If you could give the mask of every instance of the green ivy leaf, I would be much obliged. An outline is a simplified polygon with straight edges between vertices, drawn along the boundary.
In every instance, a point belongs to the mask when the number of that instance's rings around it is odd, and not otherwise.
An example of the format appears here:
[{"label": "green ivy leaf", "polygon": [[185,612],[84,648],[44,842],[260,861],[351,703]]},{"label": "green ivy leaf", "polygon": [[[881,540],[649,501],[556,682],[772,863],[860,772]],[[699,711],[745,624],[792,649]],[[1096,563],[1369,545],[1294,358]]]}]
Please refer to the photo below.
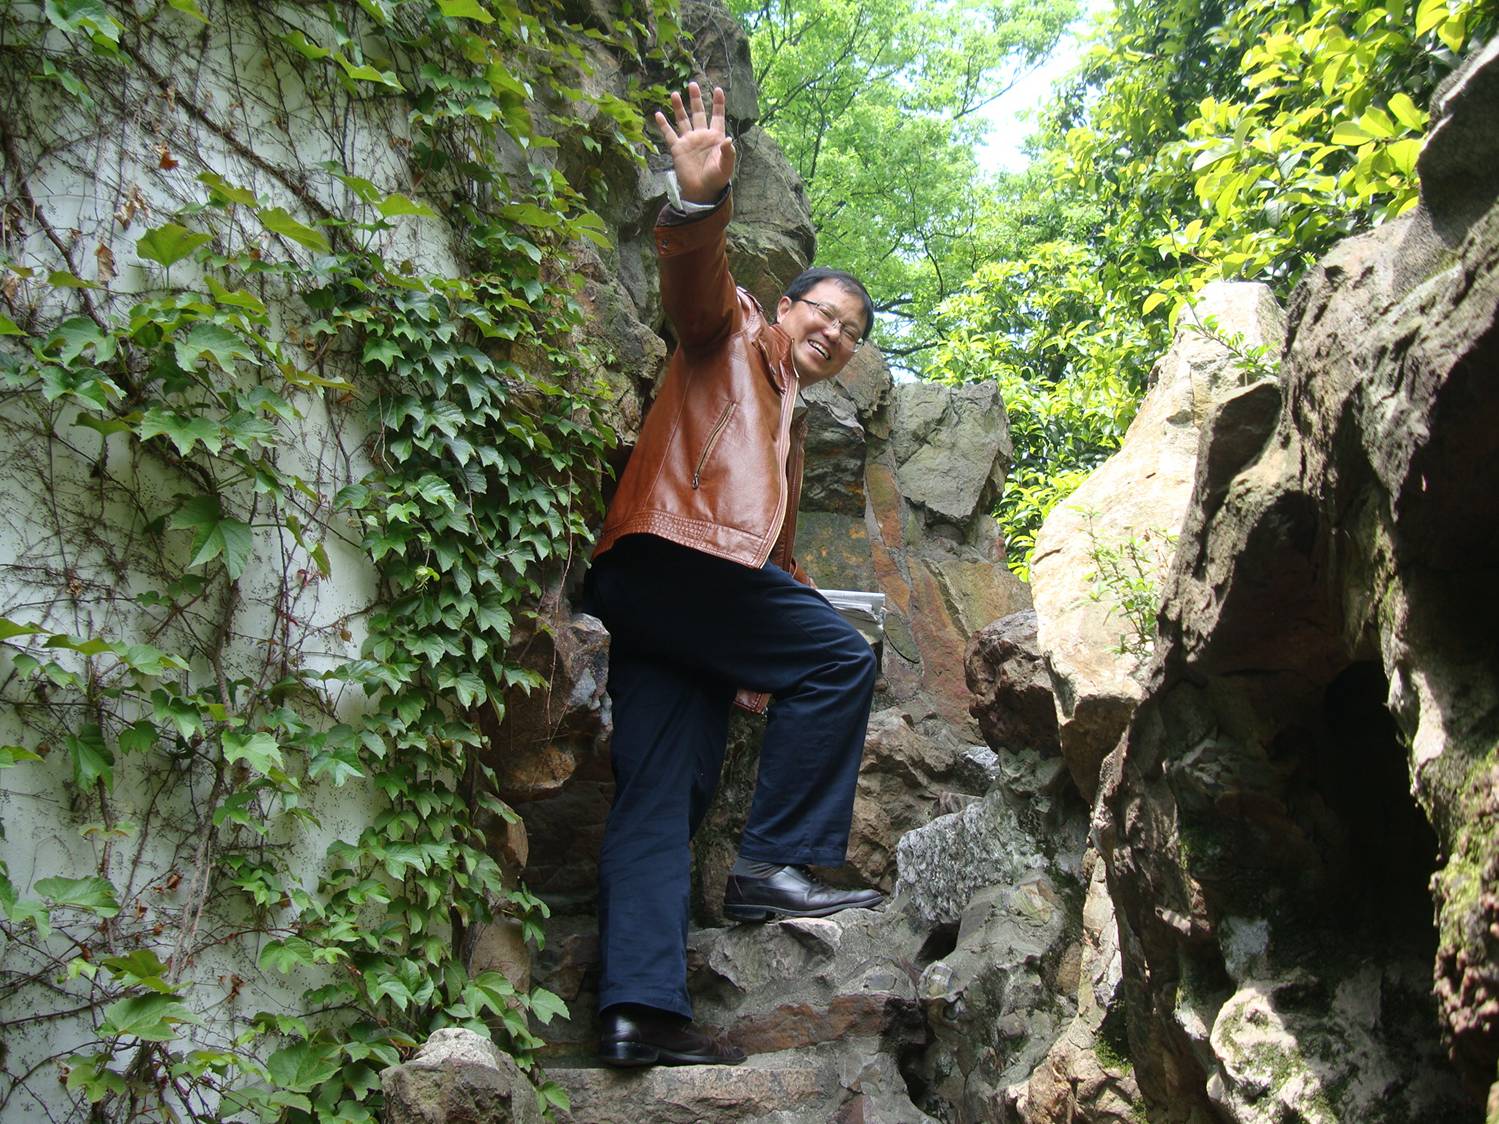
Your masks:
[{"label": "green ivy leaf", "polygon": [[543,988],[536,988],[530,993],[529,1002],[531,1013],[543,1024],[549,1024],[553,1017],[560,1016],[565,1020],[570,1017],[567,1005],[559,996]]},{"label": "green ivy leaf", "polygon": [[98,875],[78,879],[52,877],[39,880],[34,887],[35,892],[56,905],[81,909],[105,918],[115,917],[120,910],[113,885]]},{"label": "green ivy leaf", "polygon": [[239,335],[220,325],[211,323],[199,323],[192,328],[185,339],[177,342],[174,349],[178,365],[185,370],[191,370],[205,354],[222,370],[233,373],[236,359],[253,359],[253,353]]},{"label": "green ivy leaf", "polygon": [[200,8],[196,0],[168,0],[170,7],[205,24],[209,22],[207,17]]},{"label": "green ivy leaf", "polygon": [[152,994],[121,999],[105,1008],[104,1019],[99,1028],[100,1035],[134,1037],[145,1041],[166,1042],[176,1038],[175,1024],[199,1022],[174,995]]},{"label": "green ivy leaf", "polygon": [[179,987],[165,982],[168,966],[160,960],[154,951],[144,948],[138,948],[127,954],[104,957],[99,964],[109,970],[119,983],[126,987],[146,987],[160,994],[175,994]]},{"label": "green ivy leaf", "polygon": [[482,24],[494,23],[494,16],[476,0],[438,0],[438,6],[444,16],[449,18],[470,19]]},{"label": "green ivy leaf", "polygon": [[405,90],[393,71],[381,71],[369,64],[356,64],[340,52],[333,55],[335,61],[339,63],[345,74],[350,80],[367,81],[386,86],[396,90]]},{"label": "green ivy leaf", "polygon": [[181,455],[186,456],[200,440],[211,454],[219,454],[223,444],[221,429],[216,422],[201,416],[184,416],[160,407],[153,406],[144,413],[137,428],[138,435],[143,441],[159,435],[167,436]]},{"label": "green ivy leaf", "polygon": [[267,1069],[271,1081],[279,1090],[308,1091],[337,1075],[340,1067],[340,1053],[337,1044],[305,1041],[276,1050],[267,1060]]},{"label": "green ivy leaf", "polygon": [[34,635],[48,631],[44,627],[36,624],[17,622],[7,618],[0,618],[0,640],[5,640],[20,636]]},{"label": "green ivy leaf", "polygon": [[147,751],[154,747],[159,739],[159,732],[153,723],[142,718],[121,731],[116,739],[121,752],[127,754]]},{"label": "green ivy leaf", "polygon": [[85,280],[66,270],[54,270],[49,272],[48,279],[48,284],[55,288],[78,289],[88,289],[93,290],[103,288],[98,283]]},{"label": "green ivy leaf", "polygon": [[90,789],[97,781],[102,780],[107,788],[112,788],[112,768],[114,761],[113,755],[104,741],[101,730],[95,725],[90,724],[83,727],[79,734],[69,734],[64,739],[73,767],[74,781],[81,788]]},{"label": "green ivy leaf", "polygon": [[[210,201],[218,205],[231,204],[241,204],[253,207],[258,206],[258,200],[254,193],[248,189],[238,187],[230,183],[221,174],[211,171],[205,171],[197,176],[198,180],[210,189]],[[194,4],[196,0],[187,0]]]},{"label": "green ivy leaf", "polygon": [[91,1104],[96,1104],[111,1096],[123,1096],[129,1087],[122,1075],[108,1068],[110,1052],[94,1055],[72,1055],[67,1060],[68,1071],[65,1088],[73,1092],[82,1092]]},{"label": "green ivy leaf", "polygon": [[60,363],[71,364],[87,350],[93,349],[96,363],[103,363],[114,357],[117,349],[117,342],[114,336],[102,330],[88,317],[73,317],[59,324],[43,347],[46,352],[55,354]]},{"label": "green ivy leaf", "polygon": [[7,316],[0,314],[0,336],[23,336],[27,334],[12,320]]},{"label": "green ivy leaf", "polygon": [[313,946],[304,938],[294,937],[269,941],[262,949],[257,961],[259,968],[285,973],[290,973],[316,964]]},{"label": "green ivy leaf", "polygon": [[561,224],[562,218],[557,214],[530,203],[504,205],[498,210],[501,216],[521,225],[542,229],[549,229]]},{"label": "green ivy leaf", "polygon": [[362,361],[367,364],[377,362],[385,366],[387,370],[393,369],[394,362],[401,356],[401,347],[393,340],[372,338],[366,342],[362,357]]},{"label": "green ivy leaf", "polygon": [[288,238],[310,249],[324,253],[330,252],[330,245],[326,236],[318,230],[299,221],[282,207],[262,208],[257,213],[264,226],[273,232]]},{"label": "green ivy leaf", "polygon": [[69,70],[56,66],[51,59],[43,59],[41,75],[45,78],[54,79],[59,82],[68,93],[79,100],[86,107],[92,107],[95,103],[87,85]]},{"label": "green ivy leaf", "polygon": [[303,56],[312,60],[319,60],[329,57],[333,52],[313,42],[300,30],[295,30],[282,36],[282,40]]},{"label": "green ivy leaf", "polygon": [[108,12],[101,0],[45,0],[44,11],[49,21],[60,30],[69,33],[81,31],[88,35],[96,47],[108,53],[115,53],[123,25]]},{"label": "green ivy leaf", "polygon": [[284,771],[285,764],[279,745],[271,734],[262,732],[246,735],[226,732],[221,736],[226,762],[232,764],[242,760],[259,773],[268,775],[273,769]]},{"label": "green ivy leaf", "polygon": [[254,545],[250,525],[224,514],[216,496],[199,496],[187,502],[173,514],[169,523],[170,529],[192,529],[194,534],[190,567],[201,566],[222,554],[231,579],[241,577]]},{"label": "green ivy leaf", "polygon": [[18,745],[0,745],[0,768],[6,768],[27,762],[44,760],[41,756],[30,750]]},{"label": "green ivy leaf", "polygon": [[193,231],[173,222],[148,232],[137,241],[137,253],[142,257],[168,267],[192,253],[198,248],[211,240],[209,235]]},{"label": "green ivy leaf", "polygon": [[436,212],[429,206],[399,193],[392,193],[378,203],[377,208],[383,217],[388,218],[404,215],[410,215],[436,218]]}]

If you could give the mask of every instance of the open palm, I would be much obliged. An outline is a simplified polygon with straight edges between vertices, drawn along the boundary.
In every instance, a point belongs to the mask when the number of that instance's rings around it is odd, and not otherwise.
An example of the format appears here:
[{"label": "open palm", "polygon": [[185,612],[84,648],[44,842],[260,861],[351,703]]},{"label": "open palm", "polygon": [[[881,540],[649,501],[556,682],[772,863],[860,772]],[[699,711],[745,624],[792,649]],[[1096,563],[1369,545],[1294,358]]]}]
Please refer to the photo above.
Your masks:
[{"label": "open palm", "polygon": [[705,109],[700,88],[695,81],[687,85],[688,100],[685,106],[681,95],[674,92],[671,96],[675,127],[661,111],[655,114],[656,123],[669,149],[682,196],[685,201],[703,203],[713,201],[731,181],[737,155],[732,139],[727,136],[725,128],[725,97],[721,87],[713,89],[711,118]]}]

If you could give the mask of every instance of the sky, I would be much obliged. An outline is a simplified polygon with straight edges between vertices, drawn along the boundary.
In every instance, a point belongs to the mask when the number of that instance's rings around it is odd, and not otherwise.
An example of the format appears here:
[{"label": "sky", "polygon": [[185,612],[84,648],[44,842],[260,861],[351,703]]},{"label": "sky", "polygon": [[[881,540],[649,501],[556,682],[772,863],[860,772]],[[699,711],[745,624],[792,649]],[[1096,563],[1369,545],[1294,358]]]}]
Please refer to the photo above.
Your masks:
[{"label": "sky", "polygon": [[988,139],[976,152],[980,168],[986,172],[1022,170],[1029,160],[1022,150],[1023,141],[1035,130],[1034,117],[1036,110],[1046,102],[1052,84],[1066,74],[1080,59],[1082,52],[1081,40],[1091,23],[1091,15],[1103,9],[1102,0],[1090,0],[1087,14],[1078,20],[1043,64],[1022,78],[1008,91],[989,105],[982,115],[991,123]]}]

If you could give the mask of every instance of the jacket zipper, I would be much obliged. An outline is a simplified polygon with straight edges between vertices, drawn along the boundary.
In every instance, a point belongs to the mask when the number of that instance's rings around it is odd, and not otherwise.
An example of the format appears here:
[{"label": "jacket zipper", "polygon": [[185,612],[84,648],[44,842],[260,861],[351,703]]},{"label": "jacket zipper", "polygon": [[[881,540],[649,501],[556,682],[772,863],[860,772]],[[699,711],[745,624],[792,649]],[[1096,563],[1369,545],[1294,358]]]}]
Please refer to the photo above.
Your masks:
[{"label": "jacket zipper", "polygon": [[701,472],[735,409],[735,403],[731,402],[726,405],[722,414],[712,430],[696,466],[691,482],[691,488],[695,490],[699,488]]}]

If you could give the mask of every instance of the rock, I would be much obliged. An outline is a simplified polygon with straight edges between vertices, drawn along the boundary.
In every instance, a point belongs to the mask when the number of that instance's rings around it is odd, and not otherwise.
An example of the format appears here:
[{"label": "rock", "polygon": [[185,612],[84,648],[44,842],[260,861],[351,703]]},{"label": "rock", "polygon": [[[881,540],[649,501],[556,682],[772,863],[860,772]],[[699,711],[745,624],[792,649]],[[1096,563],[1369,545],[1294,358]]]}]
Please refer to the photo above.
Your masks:
[{"label": "rock", "polygon": [[[918,959],[927,936],[925,928],[903,910],[889,905],[878,911],[848,910],[828,918],[790,919],[768,924],[743,924],[695,931],[689,937],[689,983],[698,1000],[697,1018],[729,1029],[736,1043],[741,1033],[760,1035],[768,1025],[789,1026],[798,1019],[813,1031],[830,1010],[834,1021],[895,1014],[890,1004],[914,1006],[915,993],[909,966]],[[815,1034],[776,1041],[774,1048],[814,1044],[822,1039]]]},{"label": "rock", "polygon": [[571,1101],[571,1110],[559,1118],[570,1124],[701,1124],[705,1121],[730,1121],[760,1124],[807,1118],[828,1100],[828,1073],[802,1056],[767,1055],[738,1066],[660,1066],[637,1070],[614,1070],[599,1068],[551,1068],[547,1075],[565,1089]]},{"label": "rock", "polygon": [[517,688],[506,692],[503,724],[494,722],[491,715],[481,716],[487,740],[487,762],[496,770],[500,792],[507,800],[522,802],[556,795],[571,777],[580,753],[586,754],[608,732],[607,663],[609,636],[596,617],[566,612],[555,597],[543,610],[550,619],[550,627],[526,633],[517,627],[513,650],[523,664],[543,677],[547,686],[528,693]]},{"label": "rock", "polygon": [[1437,1043],[1429,1038],[1424,1045],[1425,1065],[1414,1059],[1388,1056],[1394,1044],[1380,1032],[1387,1001],[1381,995],[1412,994],[1424,988],[1424,972],[1417,966],[1407,979],[1387,978],[1376,965],[1364,965],[1342,980],[1300,972],[1285,977],[1247,980],[1218,1010],[1209,1041],[1221,1067],[1208,1084],[1208,1094],[1232,1119],[1250,1124],[1275,1124],[1288,1118],[1330,1124],[1351,1120],[1380,1124],[1420,1120],[1459,1120],[1472,1106],[1452,1072],[1442,1065]]},{"label": "rock", "polygon": [[973,699],[970,708],[988,744],[995,749],[1032,748],[1046,752],[1061,753],[1055,705],[1050,678],[1037,646],[1037,618],[1034,610],[1022,610],[991,623],[974,635],[965,658],[965,678]]},{"label": "rock", "polygon": [[435,1030],[415,1057],[401,1065],[390,1067],[381,1074],[387,1124],[524,1124],[541,1124],[543,1118],[537,1105],[535,1090],[512,1059],[501,1053],[492,1043],[471,1031],[459,1028]]},{"label": "rock", "polygon": [[916,731],[909,714],[900,708],[891,708],[872,715],[858,782],[847,861],[863,883],[889,891],[896,880],[896,846],[904,834],[931,821],[939,798],[959,785],[959,745],[943,744]]},{"label": "rock", "polygon": [[[833,382],[825,382],[808,387],[802,394],[809,405],[808,427],[801,509],[811,512],[826,512],[856,518],[861,527],[866,505],[864,481],[867,436],[859,420],[855,402]],[[840,587],[825,583],[829,589]]]},{"label": "rock", "polygon": [[734,192],[734,217],[728,229],[729,265],[738,284],[752,293],[773,319],[777,301],[787,286],[812,260],[816,241],[805,187],[770,134],[755,126],[744,131],[735,139],[738,158]]},{"label": "rock", "polygon": [[[1017,811],[1011,794],[999,788],[956,814],[944,816],[901,837],[897,850],[898,874],[895,894],[930,923],[957,923],[976,892],[988,887],[1014,886],[1030,876],[1055,870],[1059,877],[1077,877],[1076,863],[1081,855],[1084,825],[1068,803],[1041,796],[1027,803],[1025,824]],[[1045,833],[1044,841],[1037,836],[1037,827]]]},{"label": "rock", "polygon": [[1431,123],[1417,161],[1423,205],[1449,244],[1456,243],[1475,221],[1494,204],[1499,186],[1499,142],[1489,125],[1499,107],[1499,37],[1476,49],[1440,86],[1431,106]]},{"label": "rock", "polygon": [[[1461,136],[1483,160],[1493,113],[1494,53],[1486,48],[1438,101],[1451,118],[1428,142],[1433,176],[1417,212],[1334,247],[1293,294],[1273,425],[1268,393],[1226,401],[1205,435],[1192,504],[1165,586],[1158,650],[1133,720],[1102,768],[1094,829],[1117,910],[1133,1072],[1149,1112],[1235,1121],[1477,1119],[1499,1057],[1499,770],[1493,766],[1492,714],[1499,712],[1499,603],[1493,598],[1499,467],[1490,453],[1499,416],[1499,388],[1488,374],[1499,360],[1499,218],[1491,183],[1445,181],[1440,160],[1462,161]],[[1492,203],[1475,215],[1471,201],[1486,190]]]},{"label": "rock", "polygon": [[[1157,368],[1155,384],[1144,399],[1119,451],[1089,477],[1066,502],[1053,510],[1038,533],[1032,563],[1032,589],[1038,620],[1038,642],[1052,678],[1063,754],[1080,790],[1090,801],[1096,792],[1098,765],[1117,742],[1142,694],[1140,676],[1154,641],[1154,615],[1149,605],[1132,610],[1126,585],[1137,567],[1156,586],[1165,574],[1173,542],[1184,521],[1195,478],[1200,429],[1217,402],[1239,390],[1247,380],[1237,355],[1222,340],[1242,336],[1238,349],[1261,346],[1277,349],[1284,331],[1280,312],[1265,285],[1220,282],[1205,287],[1199,295],[1196,316],[1208,329],[1183,329]],[[1111,557],[1121,569],[1117,579],[1109,579]]]},{"label": "rock", "polygon": [[1028,1075],[1072,1013],[1071,989],[1058,986],[1057,976],[1067,954],[1067,909],[1056,887],[1045,874],[1037,871],[1011,886],[993,885],[976,894],[964,911],[954,951],[926,968],[917,987],[935,1038],[923,1061],[923,1070],[931,1075],[930,1096],[951,1106],[960,1119],[984,1119],[1002,1089]]},{"label": "rock", "polygon": [[531,984],[531,951],[521,923],[518,919],[501,917],[489,922],[478,923],[474,927],[467,965],[470,976],[492,970],[499,971],[522,993],[529,991]]},{"label": "rock", "polygon": [[1139,1119],[1144,1110],[1128,1057],[1125,1031],[1126,1015],[1122,985],[1122,952],[1104,865],[1095,850],[1084,857],[1084,868],[1091,871],[1083,913],[1075,1015],[1027,1079],[1004,1090],[1004,1100],[1024,1124],[1063,1124],[1078,1119],[1123,1124]]},{"label": "rock", "polygon": [[704,0],[682,0],[681,21],[685,42],[690,43],[694,60],[700,68],[705,96],[715,85],[725,92],[725,115],[732,129],[743,130],[759,119],[758,92],[747,35],[739,21],[721,4]]},{"label": "rock", "polygon": [[1007,422],[995,383],[979,383],[950,387],[928,382],[913,382],[896,386],[891,444],[897,466],[897,476],[903,497],[948,521],[961,524],[972,517],[983,503],[987,511],[1013,456]]}]

